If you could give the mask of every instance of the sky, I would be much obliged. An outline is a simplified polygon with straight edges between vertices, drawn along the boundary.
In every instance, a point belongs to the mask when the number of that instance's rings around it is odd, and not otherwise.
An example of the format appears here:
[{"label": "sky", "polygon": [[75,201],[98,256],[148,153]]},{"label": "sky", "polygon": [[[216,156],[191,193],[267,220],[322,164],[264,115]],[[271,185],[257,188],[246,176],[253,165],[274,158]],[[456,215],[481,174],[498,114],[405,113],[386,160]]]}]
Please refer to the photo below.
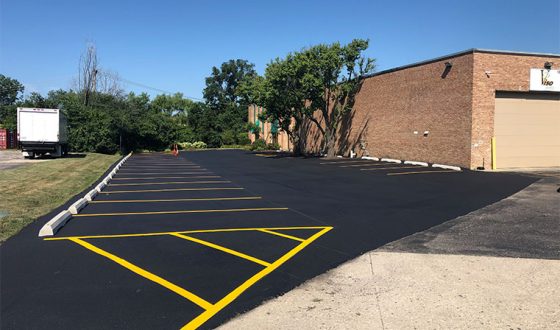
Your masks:
[{"label": "sky", "polygon": [[135,84],[123,83],[124,90],[158,95],[160,90],[170,93],[180,92],[189,97],[200,98],[211,68],[231,59],[245,59],[255,64],[256,70],[262,74],[270,60],[318,43],[349,42],[356,37],[370,39],[370,46],[365,55],[375,58],[378,71],[433,58],[472,48],[549,53],[560,53],[560,0],[482,0],[447,1],[417,0],[357,1],[353,0],[289,1],[193,1],[49,0],[0,0],[0,73],[16,79],[25,85],[26,93],[35,92],[46,94],[49,90],[70,88],[78,70],[78,62],[88,43],[96,43],[100,67],[117,72],[124,79]]}]

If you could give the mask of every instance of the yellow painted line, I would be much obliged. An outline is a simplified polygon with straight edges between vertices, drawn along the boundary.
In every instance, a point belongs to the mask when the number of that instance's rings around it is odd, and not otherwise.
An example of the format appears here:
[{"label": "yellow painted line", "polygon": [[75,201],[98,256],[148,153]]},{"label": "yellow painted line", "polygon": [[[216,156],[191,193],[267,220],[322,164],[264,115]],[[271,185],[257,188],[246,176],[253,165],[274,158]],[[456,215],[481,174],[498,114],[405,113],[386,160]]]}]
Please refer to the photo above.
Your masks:
[{"label": "yellow painted line", "polygon": [[395,169],[403,169],[418,168],[418,166],[403,166],[399,167],[397,166],[393,166],[391,167],[385,167],[377,168],[373,168],[359,169],[362,171],[369,171],[378,170]]},{"label": "yellow painted line", "polygon": [[78,244],[91,251],[109,259],[114,262],[135,273],[170,290],[196,304],[205,310],[209,310],[214,307],[211,303],[188,291],[162,278],[129,262],[121,258],[95,246],[78,238],[70,238],[74,243]]},{"label": "yellow painted line", "polygon": [[186,178],[184,179],[193,178],[220,178],[221,176],[214,175],[211,175],[207,176],[189,176],[169,177],[133,177],[115,178],[111,179],[114,180],[142,180],[161,179],[181,179]]},{"label": "yellow painted line", "polygon": [[203,184],[224,183],[231,183],[231,181],[222,180],[220,181],[184,181],[162,182],[156,182],[134,183],[120,183],[113,184],[111,183],[107,185],[109,186],[133,186],[146,185],[150,185],[181,184]]},{"label": "yellow painted line", "polygon": [[181,328],[185,330],[195,329],[199,327],[221,310],[227,306],[249,288],[266,276],[275,270],[302,250],[325,233],[332,229],[332,227],[325,227],[325,228],[304,241],[267,267],[262,270],[250,278],[223,298],[197,317]]},{"label": "yellow painted line", "polygon": [[112,216],[116,216],[139,215],[146,215],[169,214],[178,214],[201,213],[205,213],[240,212],[263,211],[281,211],[288,210],[288,208],[278,207],[280,208],[250,208],[228,209],[217,209],[195,210],[188,210],[166,211],[135,212],[111,213],[87,214],[77,214],[72,217],[89,217]]},{"label": "yellow painted line", "polygon": [[281,233],[266,229],[260,229],[259,231],[266,233],[267,233],[290,239],[302,242],[306,240],[297,237]]},{"label": "yellow painted line", "polygon": [[54,240],[65,240],[73,238],[86,239],[111,238],[141,237],[150,236],[158,236],[169,235],[174,233],[181,234],[206,233],[225,232],[258,231],[264,229],[272,231],[277,230],[291,230],[318,229],[316,230],[328,228],[324,226],[304,226],[302,227],[282,227],[260,228],[256,227],[242,228],[234,228],[210,229],[194,230],[175,232],[157,232],[147,233],[125,234],[98,235],[80,236],[54,237],[47,238],[43,239],[49,241]]},{"label": "yellow painted line", "polygon": [[179,202],[202,201],[218,201],[241,200],[255,200],[263,198],[261,197],[219,197],[215,198],[194,198],[174,199],[170,199],[148,200],[94,200],[88,203],[92,204],[100,203],[139,203],[162,202]]},{"label": "yellow painted line", "polygon": [[272,158],[270,157],[275,157],[278,155],[274,154],[253,154],[256,156],[263,157],[267,157]]},{"label": "yellow painted line", "polygon": [[222,251],[253,262],[261,265],[267,267],[271,265],[271,264],[267,262],[251,256],[216,244],[196,238],[188,236],[184,234],[178,234],[174,233],[170,235],[177,237],[197,243],[203,245]]},{"label": "yellow painted line", "polygon": [[179,191],[200,191],[223,190],[242,190],[245,188],[235,187],[218,187],[216,188],[183,188],[163,189],[141,190],[137,190],[115,191],[103,191],[99,193],[102,194],[106,194],[127,193],[150,192],[156,192]]},{"label": "yellow painted line", "polygon": [[182,168],[186,169],[195,168],[199,168],[202,166],[198,165],[191,165],[171,166],[134,166],[126,165],[121,168],[122,170],[131,169],[169,169],[173,168],[174,169]]},{"label": "yellow painted line", "polygon": [[187,174],[201,174],[205,172],[207,173],[211,173],[211,171],[200,169],[200,170],[185,172],[137,172],[129,172],[123,173],[121,174],[132,175],[157,175],[170,174],[174,175]]},{"label": "yellow painted line", "polygon": [[437,170],[435,171],[423,171],[405,172],[399,172],[387,173],[387,175],[399,175],[418,174],[437,173],[450,173],[452,172],[459,173],[463,171],[447,170]]},{"label": "yellow painted line", "polygon": [[338,166],[341,167],[362,167],[379,166],[385,166],[390,165],[387,163],[373,163],[369,164],[358,164],[348,165]]}]

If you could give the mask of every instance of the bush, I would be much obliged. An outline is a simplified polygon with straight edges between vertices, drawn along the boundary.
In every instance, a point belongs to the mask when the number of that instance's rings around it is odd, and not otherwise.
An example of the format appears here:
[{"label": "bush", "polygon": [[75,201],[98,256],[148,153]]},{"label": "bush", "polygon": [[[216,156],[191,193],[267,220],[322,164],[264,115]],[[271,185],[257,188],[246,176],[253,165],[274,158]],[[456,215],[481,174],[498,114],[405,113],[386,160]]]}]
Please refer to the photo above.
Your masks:
[{"label": "bush", "polygon": [[265,150],[267,149],[267,145],[265,141],[260,139],[256,140],[251,144],[250,150],[255,151],[260,151]]},{"label": "bush", "polygon": [[240,132],[242,133],[238,133],[237,138],[237,144],[242,145],[246,145],[250,144],[250,140],[247,132]]},{"label": "bush", "polygon": [[203,149],[207,148],[207,144],[202,141],[198,141],[194,142],[184,142],[178,143],[179,149]]},{"label": "bush", "polygon": [[267,145],[267,149],[270,150],[278,150],[280,149],[280,145],[277,143],[271,143]]}]

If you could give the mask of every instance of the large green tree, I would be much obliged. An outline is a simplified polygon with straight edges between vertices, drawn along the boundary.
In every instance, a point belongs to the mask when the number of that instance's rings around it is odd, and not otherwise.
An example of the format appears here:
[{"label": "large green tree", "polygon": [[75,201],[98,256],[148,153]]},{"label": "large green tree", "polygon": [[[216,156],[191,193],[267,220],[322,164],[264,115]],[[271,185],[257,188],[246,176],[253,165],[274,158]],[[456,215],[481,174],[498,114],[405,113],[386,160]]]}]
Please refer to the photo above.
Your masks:
[{"label": "large green tree", "polygon": [[6,76],[0,73],[0,127],[2,127],[11,130],[16,129],[17,125],[17,114],[16,103],[21,97],[25,87],[17,80]]}]

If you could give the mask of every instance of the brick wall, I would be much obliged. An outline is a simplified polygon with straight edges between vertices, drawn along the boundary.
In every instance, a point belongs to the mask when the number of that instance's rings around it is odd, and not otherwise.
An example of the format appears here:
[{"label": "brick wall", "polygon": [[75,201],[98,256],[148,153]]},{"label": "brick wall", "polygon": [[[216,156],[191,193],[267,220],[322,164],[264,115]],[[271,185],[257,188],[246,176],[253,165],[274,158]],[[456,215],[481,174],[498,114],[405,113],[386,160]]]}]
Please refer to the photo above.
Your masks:
[{"label": "brick wall", "polygon": [[532,56],[475,52],[474,57],[473,78],[474,82],[473,91],[473,114],[472,137],[471,142],[472,146],[471,169],[484,165],[488,169],[491,164],[491,139],[494,133],[494,123],[495,91],[529,91],[530,68],[543,68],[545,62],[554,62],[553,69],[560,69],[560,57]]}]

